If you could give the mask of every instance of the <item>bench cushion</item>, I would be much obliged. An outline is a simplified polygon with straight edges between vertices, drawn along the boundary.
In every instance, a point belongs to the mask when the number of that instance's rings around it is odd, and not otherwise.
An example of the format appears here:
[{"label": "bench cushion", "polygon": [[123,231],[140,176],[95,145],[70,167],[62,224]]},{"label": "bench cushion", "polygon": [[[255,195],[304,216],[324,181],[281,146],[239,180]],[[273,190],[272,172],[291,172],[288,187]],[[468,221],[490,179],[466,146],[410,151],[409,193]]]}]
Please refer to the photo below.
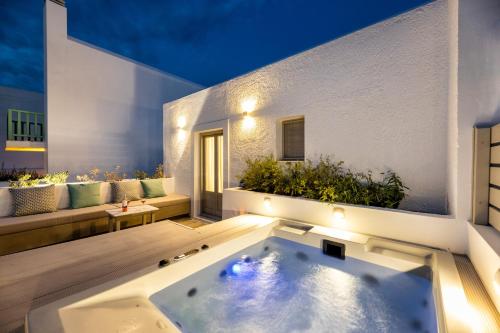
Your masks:
[{"label": "bench cushion", "polygon": [[[50,213],[16,217],[6,217],[0,218],[0,235],[8,234],[58,225],[102,218],[108,216],[105,210],[117,208],[117,206],[110,204],[74,209],[65,209]],[[159,208],[181,205],[187,203],[189,206],[190,198],[187,196],[173,193],[168,196],[148,199],[147,198],[145,203]],[[128,204],[132,206],[143,204],[139,201],[133,201]],[[185,215],[185,210],[180,209],[179,212]]]}]

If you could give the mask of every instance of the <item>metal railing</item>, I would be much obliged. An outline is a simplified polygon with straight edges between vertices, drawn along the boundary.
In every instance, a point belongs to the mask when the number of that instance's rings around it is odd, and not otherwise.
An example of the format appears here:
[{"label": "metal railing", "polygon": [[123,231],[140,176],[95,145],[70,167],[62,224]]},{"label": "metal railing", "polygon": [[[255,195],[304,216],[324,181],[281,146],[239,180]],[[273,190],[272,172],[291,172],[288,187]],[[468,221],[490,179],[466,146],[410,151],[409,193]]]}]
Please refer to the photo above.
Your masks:
[{"label": "metal railing", "polygon": [[25,141],[44,142],[44,114],[42,113],[13,109],[8,109],[7,120],[7,140],[14,141]]}]

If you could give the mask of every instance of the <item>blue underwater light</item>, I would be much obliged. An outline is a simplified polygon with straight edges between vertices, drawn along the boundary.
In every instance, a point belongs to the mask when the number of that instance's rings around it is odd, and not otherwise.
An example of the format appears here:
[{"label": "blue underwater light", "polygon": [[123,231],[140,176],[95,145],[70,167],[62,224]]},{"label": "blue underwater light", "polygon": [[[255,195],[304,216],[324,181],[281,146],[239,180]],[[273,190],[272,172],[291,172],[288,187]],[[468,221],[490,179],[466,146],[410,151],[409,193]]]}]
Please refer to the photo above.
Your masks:
[{"label": "blue underwater light", "polygon": [[231,272],[236,275],[238,275],[241,271],[241,267],[239,263],[234,263],[231,267]]}]

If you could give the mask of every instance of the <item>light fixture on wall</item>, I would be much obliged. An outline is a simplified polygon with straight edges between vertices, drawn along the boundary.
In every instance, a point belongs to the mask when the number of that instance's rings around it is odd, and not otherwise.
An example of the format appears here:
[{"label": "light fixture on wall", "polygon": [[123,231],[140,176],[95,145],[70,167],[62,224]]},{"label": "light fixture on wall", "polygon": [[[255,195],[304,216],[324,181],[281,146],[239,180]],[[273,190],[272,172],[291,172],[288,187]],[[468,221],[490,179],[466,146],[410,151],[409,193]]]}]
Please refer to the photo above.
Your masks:
[{"label": "light fixture on wall", "polygon": [[334,221],[339,222],[345,221],[345,212],[343,208],[339,207],[334,207],[333,210],[333,215]]},{"label": "light fixture on wall", "polygon": [[264,208],[268,211],[270,211],[272,208],[271,198],[269,197],[265,197],[263,201]]},{"label": "light fixture on wall", "polygon": [[177,128],[179,129],[183,129],[186,125],[187,121],[185,116],[182,115],[178,117],[177,122]]},{"label": "light fixture on wall", "polygon": [[257,102],[256,98],[252,97],[244,99],[241,103],[241,108],[243,111],[243,129],[248,130],[252,130],[255,126],[255,120],[254,118],[250,116],[250,113],[254,111],[256,107]]}]

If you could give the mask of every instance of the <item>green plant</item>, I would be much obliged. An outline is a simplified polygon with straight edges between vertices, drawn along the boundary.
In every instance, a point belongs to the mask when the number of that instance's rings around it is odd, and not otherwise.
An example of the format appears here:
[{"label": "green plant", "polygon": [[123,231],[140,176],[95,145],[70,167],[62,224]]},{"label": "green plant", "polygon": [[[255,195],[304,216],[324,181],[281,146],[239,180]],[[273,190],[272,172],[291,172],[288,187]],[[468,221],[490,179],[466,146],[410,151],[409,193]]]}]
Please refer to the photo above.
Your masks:
[{"label": "green plant", "polygon": [[121,166],[117,165],[112,171],[105,171],[104,173],[104,177],[105,181],[111,182],[114,181],[120,181],[127,177],[127,174],[122,172],[121,171]]},{"label": "green plant", "polygon": [[30,174],[27,174],[20,176],[17,181],[9,181],[9,186],[12,188],[17,188],[30,187],[38,185],[41,181],[40,179],[31,179],[31,175]]},{"label": "green plant", "polygon": [[310,161],[280,164],[271,156],[247,160],[247,166],[240,179],[242,188],[253,191],[303,197],[330,203],[347,203],[392,208],[397,208],[405,196],[405,190],[408,189],[403,183],[400,177],[391,171],[381,174],[381,181],[373,180],[372,172],[362,173],[356,173],[343,167],[343,162],[332,162],[329,157],[321,157],[316,164]]},{"label": "green plant", "polygon": [[240,178],[240,182],[243,188],[254,191],[269,193],[279,193],[284,186],[282,185],[281,180],[283,176],[283,171],[278,162],[271,156],[268,156],[259,158],[246,160],[246,169]]},{"label": "green plant", "polygon": [[158,164],[151,178],[164,178],[164,166],[161,162],[160,164]]},{"label": "green plant", "polygon": [[149,176],[147,172],[142,170],[136,170],[135,173],[135,178],[138,179],[142,180],[145,179],[149,178]]},{"label": "green plant", "polygon": [[67,179],[69,176],[69,172],[67,171],[61,171],[59,172],[49,173],[42,178],[42,182],[48,183],[51,184],[60,184],[65,183]]},{"label": "green plant", "polygon": [[76,176],[76,180],[80,182],[96,182],[98,179],[100,173],[100,169],[99,169],[96,167],[95,167],[89,171],[88,174],[78,175]]}]

